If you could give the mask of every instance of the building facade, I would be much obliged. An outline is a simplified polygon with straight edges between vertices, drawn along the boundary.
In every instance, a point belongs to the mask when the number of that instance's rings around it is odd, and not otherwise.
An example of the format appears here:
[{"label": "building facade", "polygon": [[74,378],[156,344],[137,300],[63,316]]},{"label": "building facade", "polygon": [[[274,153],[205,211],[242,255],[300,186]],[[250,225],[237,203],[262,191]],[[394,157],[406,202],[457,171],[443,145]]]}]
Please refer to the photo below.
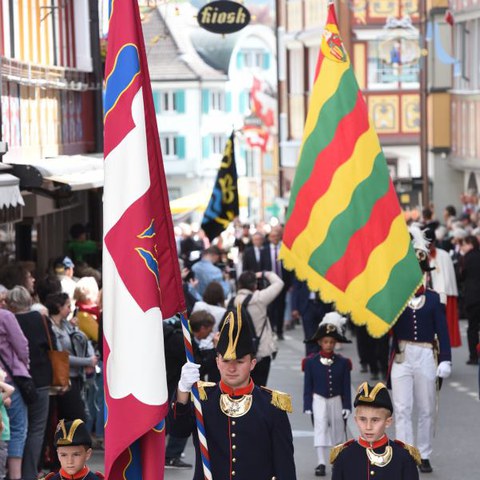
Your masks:
[{"label": "building facade", "polygon": [[[222,36],[208,32],[200,28],[196,19],[197,8],[187,3],[142,8],[142,18],[158,125],[170,198],[189,213],[182,199],[187,196],[192,210],[198,210],[193,218],[199,220],[208,202],[223,153],[226,140],[234,129],[236,133],[235,150],[241,200],[241,218],[263,219],[278,196],[278,175],[276,145],[276,76],[275,39],[272,29],[262,25],[251,25],[236,33]],[[268,139],[259,147],[250,137],[251,131],[245,131],[245,119],[252,115],[252,87],[255,79],[273,89],[269,96],[262,90],[263,97],[273,98],[273,107],[266,99],[263,103],[273,109],[271,116],[274,123],[268,126]],[[260,118],[263,112],[257,112]]]},{"label": "building facade", "polygon": [[[420,68],[421,52],[419,40],[419,3],[415,1],[357,1],[335,2],[341,35],[352,62],[359,85],[362,91],[385,154],[392,178],[400,187],[400,200],[407,206],[418,202],[418,195],[412,195],[412,179],[420,176]],[[281,106],[280,119],[280,135],[281,161],[284,190],[289,191],[301,142],[322,34],[327,12],[327,1],[301,0],[279,0],[278,33],[280,46],[279,58],[284,57],[279,73]]]},{"label": "building facade", "polygon": [[92,0],[68,0],[62,1],[30,0],[0,1],[0,37],[2,140],[4,147],[3,164],[19,181],[25,206],[14,227],[4,225],[3,229],[9,231],[8,242],[15,242],[15,247],[7,249],[11,252],[9,259],[35,261],[40,274],[46,269],[50,258],[64,253],[69,227],[75,222],[90,223],[98,240],[101,240],[101,218],[92,214],[90,207],[95,204],[94,212],[101,210],[101,196],[97,189],[103,185],[102,160],[83,156],[102,149],[101,76],[98,43],[98,3]]},{"label": "building facade", "polygon": [[472,190],[478,193],[480,184],[480,0],[455,0],[449,2],[452,15],[454,47],[454,57],[459,61],[458,74],[454,78],[451,94],[451,151],[449,159],[450,172],[460,173],[461,179],[456,190],[456,204],[460,193]]}]

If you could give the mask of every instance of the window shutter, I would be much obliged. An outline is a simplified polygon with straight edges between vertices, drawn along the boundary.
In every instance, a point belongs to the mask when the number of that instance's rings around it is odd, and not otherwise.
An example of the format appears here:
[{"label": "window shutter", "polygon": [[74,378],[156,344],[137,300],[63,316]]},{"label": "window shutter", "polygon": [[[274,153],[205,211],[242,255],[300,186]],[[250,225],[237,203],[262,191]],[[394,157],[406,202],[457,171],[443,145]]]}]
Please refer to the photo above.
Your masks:
[{"label": "window shutter", "polygon": [[152,92],[154,104],[155,112],[156,114],[160,114],[161,112],[161,92],[157,90],[156,90]]},{"label": "window shutter", "polygon": [[209,91],[208,89],[202,89],[202,113],[206,114],[209,110],[209,102],[210,98]]},{"label": "window shutter", "polygon": [[210,137],[208,136],[202,138],[202,156],[204,159],[208,159],[210,156]]},{"label": "window shutter", "polygon": [[179,113],[185,113],[185,91],[183,90],[176,90],[175,93],[176,107],[176,111]]},{"label": "window shutter", "polygon": [[264,53],[263,56],[263,69],[268,70],[270,67],[270,54],[268,53]]},{"label": "window shutter", "polygon": [[177,157],[180,159],[185,159],[185,137],[183,136],[179,136],[177,137],[176,137]]},{"label": "window shutter", "polygon": [[242,52],[238,52],[237,57],[237,69],[242,70],[244,66],[244,56]]}]

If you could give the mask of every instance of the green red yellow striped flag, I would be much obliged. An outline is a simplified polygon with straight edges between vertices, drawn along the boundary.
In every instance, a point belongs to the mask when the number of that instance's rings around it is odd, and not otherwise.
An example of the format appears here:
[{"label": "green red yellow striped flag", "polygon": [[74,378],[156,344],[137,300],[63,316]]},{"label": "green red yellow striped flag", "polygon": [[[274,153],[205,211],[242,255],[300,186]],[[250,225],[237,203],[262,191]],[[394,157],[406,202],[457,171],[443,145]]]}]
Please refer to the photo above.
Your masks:
[{"label": "green red yellow striped flag", "polygon": [[280,255],[286,268],[295,271],[297,278],[307,281],[311,290],[318,291],[324,301],[335,303],[338,311],[345,314],[349,313],[355,324],[367,326],[369,333],[376,337],[383,335],[391,328],[422,280],[422,275],[377,135],[369,118],[366,104],[360,91],[348,56],[341,41],[333,4],[330,3],[327,21],[322,40],[297,169],[291,193],[282,247]]}]

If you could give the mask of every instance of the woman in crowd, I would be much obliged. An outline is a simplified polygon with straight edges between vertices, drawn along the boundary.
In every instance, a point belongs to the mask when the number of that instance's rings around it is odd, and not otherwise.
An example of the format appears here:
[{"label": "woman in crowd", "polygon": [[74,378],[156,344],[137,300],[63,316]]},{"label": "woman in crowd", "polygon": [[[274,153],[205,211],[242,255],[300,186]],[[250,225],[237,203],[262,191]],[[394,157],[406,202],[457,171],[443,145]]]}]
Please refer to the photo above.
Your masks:
[{"label": "woman in crowd", "polygon": [[58,417],[68,420],[82,419],[86,422],[86,415],[84,402],[82,396],[82,391],[84,380],[84,367],[94,367],[97,363],[97,357],[93,354],[93,350],[84,334],[78,331],[67,319],[71,311],[71,302],[68,294],[64,293],[47,295],[45,304],[49,312],[49,316],[56,339],[59,350],[69,352],[70,370],[70,379],[71,387],[69,391],[61,395],[57,396]]},{"label": "woman in crowd", "polygon": [[223,288],[220,283],[213,281],[207,285],[203,295],[203,301],[197,301],[194,306],[193,312],[204,310],[211,314],[215,320],[214,332],[218,331],[218,327],[224,316],[226,311],[225,304],[225,297]]},{"label": "woman in crowd", "polygon": [[6,381],[15,388],[11,398],[11,404],[8,410],[10,422],[10,440],[8,444],[8,454],[7,463],[10,480],[22,480],[22,460],[27,433],[28,426],[27,407],[12,376],[27,377],[31,377],[28,368],[29,355],[28,348],[28,342],[19,325],[13,313],[5,309],[0,309],[0,360],[1,366],[7,373]]},{"label": "woman in crowd", "polygon": [[49,390],[52,380],[52,367],[48,356],[49,342],[46,329],[49,328],[50,338],[54,341],[55,337],[46,320],[39,312],[31,310],[32,297],[24,286],[16,286],[7,294],[7,308],[14,313],[23,332],[28,341],[29,353],[29,370],[36,387],[37,393],[36,401],[27,406],[28,410],[28,428],[22,464],[23,480],[32,480],[38,477],[38,466],[45,432],[49,409]]}]

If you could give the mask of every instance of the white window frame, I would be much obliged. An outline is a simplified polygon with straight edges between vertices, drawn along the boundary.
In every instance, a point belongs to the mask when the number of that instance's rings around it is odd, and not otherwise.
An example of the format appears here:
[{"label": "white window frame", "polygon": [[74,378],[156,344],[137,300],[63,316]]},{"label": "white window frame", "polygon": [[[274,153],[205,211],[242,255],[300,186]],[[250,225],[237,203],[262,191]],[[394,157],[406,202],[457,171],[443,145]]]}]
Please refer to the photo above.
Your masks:
[{"label": "white window frame", "polygon": [[164,133],[160,135],[161,141],[162,154],[165,159],[172,159],[177,158],[178,154],[177,149],[178,148],[177,143],[177,139],[178,133]]},{"label": "white window frame", "polygon": [[225,111],[225,103],[226,105],[225,96],[225,92],[221,90],[212,90],[210,91],[209,100],[209,104],[210,110],[215,111]]},{"label": "white window frame", "polygon": [[171,113],[176,112],[177,108],[176,101],[176,95],[174,91],[172,90],[161,91],[161,111],[166,113],[171,112]]},{"label": "white window frame", "polygon": [[214,155],[223,155],[225,147],[226,141],[225,135],[223,134],[217,134],[213,133],[212,135],[211,133],[211,154]]}]

